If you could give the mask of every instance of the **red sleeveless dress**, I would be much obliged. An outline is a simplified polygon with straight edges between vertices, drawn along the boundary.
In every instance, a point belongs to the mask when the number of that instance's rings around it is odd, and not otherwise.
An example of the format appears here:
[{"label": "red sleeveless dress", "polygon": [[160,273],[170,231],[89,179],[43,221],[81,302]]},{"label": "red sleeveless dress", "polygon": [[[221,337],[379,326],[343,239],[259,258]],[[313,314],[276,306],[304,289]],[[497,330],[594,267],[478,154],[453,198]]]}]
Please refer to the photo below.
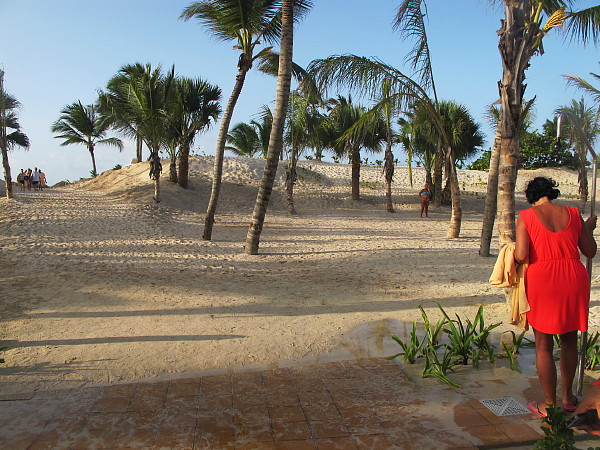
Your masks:
[{"label": "red sleeveless dress", "polygon": [[569,223],[564,230],[557,232],[550,231],[541,223],[532,208],[520,212],[530,238],[529,257],[529,265],[525,277],[526,294],[531,309],[527,314],[528,322],[534,329],[547,334],[561,334],[578,330],[588,331],[588,311],[590,295],[589,284],[590,280],[586,269],[580,260],[578,244],[582,228],[578,208],[567,207],[569,212]]}]

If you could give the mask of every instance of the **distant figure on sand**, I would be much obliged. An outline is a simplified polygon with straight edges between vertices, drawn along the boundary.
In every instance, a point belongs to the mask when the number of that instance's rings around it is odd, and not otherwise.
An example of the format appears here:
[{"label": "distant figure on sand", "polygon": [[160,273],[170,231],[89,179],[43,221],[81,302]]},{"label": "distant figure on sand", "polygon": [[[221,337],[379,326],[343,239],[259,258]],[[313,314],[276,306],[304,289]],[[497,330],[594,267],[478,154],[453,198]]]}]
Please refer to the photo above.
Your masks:
[{"label": "distant figure on sand", "polygon": [[31,182],[33,185],[34,191],[38,191],[40,187],[40,174],[37,168],[36,166],[31,176]]},{"label": "distant figure on sand", "polygon": [[17,183],[20,188],[21,191],[24,191],[24,181],[25,173],[23,169],[21,169],[21,171],[17,176]]},{"label": "distant figure on sand", "polygon": [[43,173],[41,169],[39,169],[40,185],[40,190],[41,190],[45,187],[47,187],[46,181],[46,177],[44,171]]},{"label": "distant figure on sand", "polygon": [[421,199],[421,208],[420,215],[421,219],[423,216],[423,212],[425,212],[427,218],[428,216],[428,208],[431,198],[431,194],[428,183],[425,183],[424,187],[419,193],[419,195]]},{"label": "distant figure on sand", "polygon": [[572,388],[578,358],[577,331],[588,331],[588,314],[590,295],[590,280],[587,270],[580,261],[580,250],[588,259],[595,256],[597,247],[592,233],[596,225],[596,216],[591,216],[584,222],[577,208],[558,205],[551,202],[560,194],[554,181],[544,177],[537,177],[528,183],[525,193],[531,208],[521,211],[517,221],[515,256],[516,263],[529,263],[525,279],[526,296],[531,310],[527,314],[527,320],[535,332],[536,364],[539,381],[545,397],[543,402],[531,401],[527,408],[539,417],[546,417],[548,404],[557,405],[557,372],[553,354],[555,334],[560,337],[560,367],[562,391],[562,406],[565,411],[574,412],[579,400],[573,395]]},{"label": "distant figure on sand", "polygon": [[31,176],[32,172],[31,169],[27,169],[27,171],[25,171],[24,180],[24,188],[28,189],[26,190],[31,190]]}]

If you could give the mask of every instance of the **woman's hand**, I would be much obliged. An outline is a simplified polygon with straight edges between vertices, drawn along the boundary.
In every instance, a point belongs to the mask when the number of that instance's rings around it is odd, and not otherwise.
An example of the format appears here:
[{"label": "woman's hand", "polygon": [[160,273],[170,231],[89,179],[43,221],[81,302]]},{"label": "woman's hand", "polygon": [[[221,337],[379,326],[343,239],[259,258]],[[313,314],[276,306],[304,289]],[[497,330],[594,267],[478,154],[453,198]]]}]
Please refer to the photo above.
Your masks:
[{"label": "woman's hand", "polygon": [[[590,410],[595,409],[600,412],[600,386],[593,385],[584,397],[579,403],[575,413],[576,414],[584,413]],[[578,427],[578,428],[586,431],[590,434],[600,436],[600,422],[594,422]]]},{"label": "woman's hand", "polygon": [[589,217],[584,223],[587,229],[591,232],[596,228],[597,220],[597,216],[595,215],[593,215]]}]

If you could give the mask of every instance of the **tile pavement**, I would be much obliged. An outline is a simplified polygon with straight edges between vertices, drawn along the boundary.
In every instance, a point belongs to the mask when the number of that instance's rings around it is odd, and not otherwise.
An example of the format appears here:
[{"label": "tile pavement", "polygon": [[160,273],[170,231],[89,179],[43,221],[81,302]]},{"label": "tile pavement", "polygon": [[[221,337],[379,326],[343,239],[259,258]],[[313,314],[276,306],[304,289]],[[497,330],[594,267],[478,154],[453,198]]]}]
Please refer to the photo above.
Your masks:
[{"label": "tile pavement", "polygon": [[[0,395],[0,449],[115,449],[119,448],[180,449],[347,449],[477,448],[535,441],[541,437],[539,419],[530,414],[498,418],[477,399],[486,398],[485,392],[514,397],[514,390],[506,379],[467,379],[460,390],[437,383],[417,383],[397,365],[381,357],[328,363],[318,365],[249,372],[241,372],[157,381],[144,381],[68,390],[40,391],[32,393]],[[533,382],[526,385],[523,395],[539,395]]]}]

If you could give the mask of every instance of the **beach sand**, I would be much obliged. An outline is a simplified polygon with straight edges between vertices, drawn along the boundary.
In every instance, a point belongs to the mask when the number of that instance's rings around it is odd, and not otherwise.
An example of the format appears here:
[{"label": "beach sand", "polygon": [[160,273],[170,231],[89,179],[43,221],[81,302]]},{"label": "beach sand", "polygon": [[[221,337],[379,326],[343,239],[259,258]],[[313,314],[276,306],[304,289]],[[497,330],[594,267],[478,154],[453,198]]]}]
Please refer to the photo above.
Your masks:
[{"label": "beach sand", "polygon": [[[238,369],[248,370],[353,357],[390,355],[395,349],[390,333],[404,334],[412,320],[422,321],[418,306],[422,305],[434,321],[439,315],[438,302],[450,313],[472,318],[483,303],[487,323],[504,321],[499,332],[516,328],[506,324],[508,311],[503,292],[487,282],[496,258],[479,258],[478,253],[487,173],[459,170],[459,178],[463,192],[463,219],[460,239],[446,239],[451,208],[430,208],[430,219],[420,219],[418,193],[424,182],[423,168],[413,168],[414,185],[410,187],[405,166],[396,169],[393,193],[395,214],[385,212],[384,185],[380,167],[361,168],[361,202],[350,200],[350,165],[302,161],[294,199],[299,216],[288,216],[280,167],[257,257],[243,254],[243,246],[265,161],[243,158],[225,158],[223,183],[211,242],[201,239],[211,184],[212,157],[192,158],[190,190],[183,190],[162,177],[162,202],[157,205],[152,201],[153,189],[146,162],[102,174],[94,179],[40,192],[15,192],[15,200],[0,200],[1,345],[14,347],[2,354],[6,361],[0,368],[2,393],[82,386],[90,384]],[[575,205],[577,174],[568,170],[520,171],[517,189],[521,193],[525,182],[539,173],[555,177],[568,204]],[[598,287],[592,284],[591,330],[599,329]],[[523,195],[518,195],[517,209],[526,208]],[[495,237],[491,249],[497,254]]]}]

